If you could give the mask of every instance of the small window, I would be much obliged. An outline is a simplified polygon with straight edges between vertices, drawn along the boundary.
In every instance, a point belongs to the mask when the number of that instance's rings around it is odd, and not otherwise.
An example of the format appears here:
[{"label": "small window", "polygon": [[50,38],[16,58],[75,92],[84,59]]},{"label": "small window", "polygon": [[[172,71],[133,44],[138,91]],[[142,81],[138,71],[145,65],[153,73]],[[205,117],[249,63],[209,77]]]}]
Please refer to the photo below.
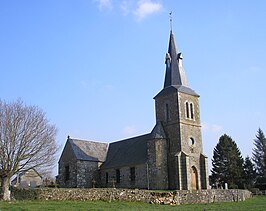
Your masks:
[{"label": "small window", "polygon": [[188,102],[184,103],[186,104],[186,117],[189,118],[189,106]]},{"label": "small window", "polygon": [[130,178],[131,182],[134,182],[135,180],[135,167],[131,167],[130,170]]},{"label": "small window", "polygon": [[70,175],[69,166],[68,164],[66,167],[65,165],[65,181],[68,181],[70,179]]},{"label": "small window", "polygon": [[193,146],[195,143],[194,139],[191,137],[189,140],[189,146]]},{"label": "small window", "polygon": [[107,183],[108,185],[109,176],[107,171],[105,174],[106,185]]},{"label": "small window", "polygon": [[118,169],[116,169],[116,182],[119,183],[120,183],[120,170]]},{"label": "small window", "polygon": [[193,105],[194,104],[190,103],[190,113],[191,119],[194,119],[194,112]]}]

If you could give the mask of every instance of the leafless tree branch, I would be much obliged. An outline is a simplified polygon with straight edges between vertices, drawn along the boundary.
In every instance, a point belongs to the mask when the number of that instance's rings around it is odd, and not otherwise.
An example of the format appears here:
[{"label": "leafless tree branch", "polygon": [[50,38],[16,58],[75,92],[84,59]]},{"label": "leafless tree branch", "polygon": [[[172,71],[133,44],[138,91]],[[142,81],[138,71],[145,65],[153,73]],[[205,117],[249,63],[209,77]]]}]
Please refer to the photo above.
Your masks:
[{"label": "leafless tree branch", "polygon": [[[42,110],[35,106],[25,106],[21,100],[11,103],[7,103],[0,100],[0,172],[2,176],[2,179],[9,179],[15,174],[21,171],[25,171],[34,168],[41,168],[47,170],[54,165],[57,149],[55,139],[57,130],[55,126],[49,123],[45,116],[45,114]],[[5,194],[6,189],[2,188]]]}]

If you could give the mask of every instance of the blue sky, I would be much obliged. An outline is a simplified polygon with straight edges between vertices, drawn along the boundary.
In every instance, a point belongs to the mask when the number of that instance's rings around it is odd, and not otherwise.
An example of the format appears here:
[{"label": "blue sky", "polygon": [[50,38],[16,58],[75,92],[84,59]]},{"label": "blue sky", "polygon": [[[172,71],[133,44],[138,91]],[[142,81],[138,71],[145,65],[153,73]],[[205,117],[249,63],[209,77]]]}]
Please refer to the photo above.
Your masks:
[{"label": "blue sky", "polygon": [[48,118],[58,129],[57,143],[63,148],[67,135],[76,138],[109,142],[150,132],[155,124],[154,102],[153,97],[162,89],[165,69],[164,58],[168,47],[169,31],[169,12],[173,10],[173,30],[178,48],[183,54],[183,63],[190,86],[200,94],[200,103],[204,150],[211,164],[212,151],[221,135],[225,133],[231,136],[236,142],[244,157],[252,154],[253,140],[259,127],[266,133],[266,107],[265,90],[266,68],[266,1],[262,0],[249,1],[245,0],[202,1],[150,0],[47,0],[43,1],[25,0],[1,0],[0,5],[0,98],[7,101],[13,101],[20,97],[26,104],[37,105],[45,111]]}]

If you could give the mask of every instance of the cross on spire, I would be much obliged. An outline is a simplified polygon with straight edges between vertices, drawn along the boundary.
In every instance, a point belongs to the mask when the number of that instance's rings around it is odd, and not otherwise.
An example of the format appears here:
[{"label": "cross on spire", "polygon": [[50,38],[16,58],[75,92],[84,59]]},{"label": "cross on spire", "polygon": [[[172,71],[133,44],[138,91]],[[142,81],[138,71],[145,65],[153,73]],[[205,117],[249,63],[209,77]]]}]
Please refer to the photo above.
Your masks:
[{"label": "cross on spire", "polygon": [[169,14],[170,25],[170,29],[172,32],[172,10]]}]

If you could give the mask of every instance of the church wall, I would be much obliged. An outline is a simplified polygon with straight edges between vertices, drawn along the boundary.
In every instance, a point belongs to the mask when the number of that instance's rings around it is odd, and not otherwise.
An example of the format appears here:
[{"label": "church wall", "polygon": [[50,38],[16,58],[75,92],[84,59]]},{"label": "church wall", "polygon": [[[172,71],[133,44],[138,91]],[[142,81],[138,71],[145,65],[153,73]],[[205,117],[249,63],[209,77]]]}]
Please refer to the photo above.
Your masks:
[{"label": "church wall", "polygon": [[156,121],[159,122],[159,121],[164,123],[164,127],[166,124],[176,123],[179,119],[179,114],[178,109],[179,111],[179,105],[177,100],[178,96],[176,91],[172,91],[171,93],[168,93],[164,95],[161,94],[160,96],[156,97],[155,101],[156,117]]},{"label": "church wall", "polygon": [[[180,111],[180,126],[181,140],[183,140],[181,143],[181,151],[183,151],[188,154],[193,153],[199,154],[202,153],[202,138],[200,120],[199,102],[198,97],[182,93],[179,93],[178,95],[179,109],[180,107],[179,113]],[[187,102],[189,106],[189,117],[187,117],[186,104]],[[190,107],[191,103],[193,106],[193,117],[191,117],[191,111]],[[194,143],[190,143],[192,138]]]},{"label": "church wall", "polygon": [[[119,167],[111,169],[105,169],[101,170],[101,181],[102,187],[109,187],[114,188],[112,187],[121,188],[136,188],[145,189],[148,187],[147,172],[147,165],[145,164],[140,164],[138,165],[132,165],[124,167]],[[117,181],[117,169],[120,173],[119,181]],[[132,172],[131,168],[134,168],[135,176],[132,176]],[[108,181],[106,177],[108,173]]]},{"label": "church wall", "polygon": [[[201,161],[201,154],[203,150],[202,143],[202,136],[201,132],[200,119],[199,100],[197,96],[188,95],[183,93],[179,93],[180,116],[181,118],[180,122],[180,126],[181,140],[183,140],[181,143],[181,150],[189,155],[189,160],[188,173],[191,172],[192,167],[196,168],[197,174],[197,186],[199,189],[203,188],[207,188],[206,179],[202,179],[201,177],[208,178],[207,166],[203,167],[201,166],[206,164]],[[187,112],[186,105],[187,101],[189,106],[189,119],[187,116]],[[191,116],[190,104],[194,105],[193,106],[193,119]],[[188,182],[188,190],[190,185],[191,181]],[[200,184],[204,181],[202,180],[206,181],[202,184]],[[189,179],[190,180],[190,176]]]},{"label": "church wall", "polygon": [[[204,173],[208,170],[205,168],[201,167],[200,156],[203,150],[202,147],[202,138],[200,121],[199,98],[196,96],[172,90],[166,93],[156,97],[155,101],[156,109],[156,115],[157,121],[162,121],[164,126],[165,132],[169,139],[168,151],[169,187],[171,189],[181,189],[185,190],[191,188],[191,179],[190,174],[192,167],[196,169],[197,175],[197,186],[200,190],[202,181],[201,175],[205,178],[209,177]],[[178,162],[177,156],[177,152],[184,152],[187,156],[186,158],[182,157]],[[202,187],[206,187],[206,182],[204,182]]]},{"label": "church wall", "polygon": [[149,189],[160,189],[160,190],[164,189],[168,189],[168,178],[167,157],[167,140],[165,139],[151,139],[153,140],[149,140],[147,144],[148,144],[148,164],[147,168],[149,177]]},{"label": "church wall", "polygon": [[208,189],[209,187],[209,183],[208,168],[208,159],[205,155],[201,154],[200,159],[201,164],[200,162],[201,171],[200,169],[201,173],[201,185],[202,189]]},{"label": "church wall", "polygon": [[[77,173],[76,162],[77,161],[72,159],[67,162],[61,162],[59,166],[59,172],[58,180],[60,187],[77,187],[77,179],[76,175]],[[70,167],[69,168],[69,176],[67,180],[66,176],[66,166]]]},{"label": "church wall", "polygon": [[98,162],[92,161],[84,161],[80,160],[78,161],[77,162],[77,187],[82,187],[86,188],[99,187],[99,183],[98,168]]},{"label": "church wall", "polygon": [[[59,161],[59,165],[58,180],[60,187],[77,187],[77,176],[76,178],[77,172],[77,164],[76,166],[77,161],[74,156],[72,152],[71,147],[69,143],[67,143],[64,149],[60,159]],[[66,172],[67,170],[68,172],[68,173]]]},{"label": "church wall", "polygon": [[160,94],[162,95],[156,97],[155,101],[156,109],[156,120],[162,122],[165,130],[166,135],[168,138],[168,157],[167,155],[168,163],[168,177],[169,189],[176,189],[178,186],[178,175],[177,166],[176,153],[180,151],[181,149],[180,135],[179,120],[179,114],[178,109],[179,111],[178,96],[176,90],[171,90],[173,91],[166,93],[168,94]]}]

